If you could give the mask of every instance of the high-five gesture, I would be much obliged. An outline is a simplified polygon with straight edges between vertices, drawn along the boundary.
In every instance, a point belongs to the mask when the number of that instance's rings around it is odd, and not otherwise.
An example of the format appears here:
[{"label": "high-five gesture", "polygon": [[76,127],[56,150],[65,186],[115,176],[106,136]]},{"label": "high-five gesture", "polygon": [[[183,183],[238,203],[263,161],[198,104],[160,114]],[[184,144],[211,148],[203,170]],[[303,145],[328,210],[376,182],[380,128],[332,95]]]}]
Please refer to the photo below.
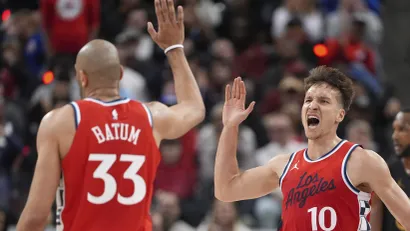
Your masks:
[{"label": "high-five gesture", "polygon": [[254,100],[245,110],[246,92],[246,88],[244,83],[240,77],[235,78],[232,88],[228,83],[225,90],[225,102],[223,110],[223,122],[224,126],[237,126],[247,118],[252,111],[255,104]]},{"label": "high-five gesture", "polygon": [[165,49],[173,45],[179,44],[183,44],[184,38],[185,37],[184,30],[184,15],[182,6],[178,6],[178,14],[175,13],[174,0],[155,0],[155,10],[157,18],[158,24],[158,31],[155,30],[152,23],[148,21],[148,32],[157,45],[163,49]]}]

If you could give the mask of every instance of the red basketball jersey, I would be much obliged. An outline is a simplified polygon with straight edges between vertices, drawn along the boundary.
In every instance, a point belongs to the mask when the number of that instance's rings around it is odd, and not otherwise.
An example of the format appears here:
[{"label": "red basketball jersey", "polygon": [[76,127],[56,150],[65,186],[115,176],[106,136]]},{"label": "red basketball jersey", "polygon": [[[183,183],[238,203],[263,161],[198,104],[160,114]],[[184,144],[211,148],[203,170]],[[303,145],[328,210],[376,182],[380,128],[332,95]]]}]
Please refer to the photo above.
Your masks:
[{"label": "red basketball jersey", "polygon": [[370,226],[369,222],[370,202],[371,194],[359,191],[350,181],[346,171],[346,164],[353,150],[359,146],[343,139],[339,144],[334,147],[331,151],[316,160],[311,160],[307,154],[308,150],[305,149],[292,154],[288,163],[280,179],[280,185],[284,198],[282,204],[282,224],[279,230],[286,231],[370,231]]},{"label": "red basketball jersey", "polygon": [[127,99],[122,99],[109,102],[104,102],[89,98],[71,103],[74,109],[77,130],[71,148],[62,162],[63,175],[57,195],[57,230],[62,231],[110,231],[114,230],[129,231],[151,231],[152,227],[149,213],[153,190],[153,184],[160,159],[160,154],[153,136],[152,125],[152,118],[148,108],[141,103]]}]

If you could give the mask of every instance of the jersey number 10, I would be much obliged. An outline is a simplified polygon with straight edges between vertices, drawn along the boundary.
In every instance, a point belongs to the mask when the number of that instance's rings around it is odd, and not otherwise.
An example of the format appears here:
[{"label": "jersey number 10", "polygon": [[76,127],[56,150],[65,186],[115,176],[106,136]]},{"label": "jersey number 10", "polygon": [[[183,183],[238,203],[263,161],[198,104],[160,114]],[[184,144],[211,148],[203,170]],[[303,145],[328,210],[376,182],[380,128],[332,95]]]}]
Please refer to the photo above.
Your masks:
[{"label": "jersey number 10", "polygon": [[117,155],[113,154],[90,154],[88,160],[91,161],[99,161],[101,162],[93,174],[94,178],[104,180],[104,191],[101,196],[96,196],[89,193],[87,195],[87,199],[90,203],[97,204],[104,204],[112,200],[115,196],[117,194],[117,201],[124,205],[133,205],[138,203],[142,201],[146,194],[146,184],[144,180],[141,176],[137,174],[140,169],[145,161],[145,156],[141,155],[121,154],[119,161],[122,162],[132,162],[128,168],[124,173],[123,178],[131,180],[134,184],[134,191],[132,195],[128,197],[125,197],[118,193],[117,192],[117,183],[114,177],[108,173],[109,170],[117,160]]},{"label": "jersey number 10", "polygon": [[[318,229],[318,223],[319,225],[321,230],[328,231],[333,231],[336,226],[337,222],[337,218],[336,211],[331,207],[325,207],[321,209],[320,210],[318,214],[318,209],[317,207],[313,207],[308,210],[308,213],[311,213],[311,217],[312,231],[317,231]],[[330,214],[330,222],[326,222],[330,225],[325,224],[325,214],[328,210]]]}]

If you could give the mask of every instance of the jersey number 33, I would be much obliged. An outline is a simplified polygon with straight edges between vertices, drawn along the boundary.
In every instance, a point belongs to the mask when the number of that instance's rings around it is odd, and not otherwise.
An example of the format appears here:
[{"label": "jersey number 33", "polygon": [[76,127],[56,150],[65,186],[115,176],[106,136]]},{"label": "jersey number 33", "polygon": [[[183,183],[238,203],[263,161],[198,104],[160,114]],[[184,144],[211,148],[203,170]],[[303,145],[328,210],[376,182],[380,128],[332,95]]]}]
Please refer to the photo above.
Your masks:
[{"label": "jersey number 33", "polygon": [[[94,172],[93,177],[104,181],[104,190],[102,194],[98,196],[94,195],[90,193],[87,194],[87,199],[90,203],[97,204],[104,204],[114,199],[115,195],[117,200],[120,204],[127,205],[133,205],[138,203],[142,201],[146,194],[146,184],[144,180],[138,173],[138,172],[143,165],[145,161],[145,156],[141,155],[125,154],[120,155],[119,161],[116,154],[90,154],[88,160],[89,161],[99,161],[100,163]],[[129,162],[131,163],[127,170],[124,173],[123,178],[128,179],[132,181],[134,185],[134,191],[132,195],[128,197],[124,197],[119,193],[117,193],[117,183],[114,177],[108,173],[110,169],[117,161],[124,162]]]}]

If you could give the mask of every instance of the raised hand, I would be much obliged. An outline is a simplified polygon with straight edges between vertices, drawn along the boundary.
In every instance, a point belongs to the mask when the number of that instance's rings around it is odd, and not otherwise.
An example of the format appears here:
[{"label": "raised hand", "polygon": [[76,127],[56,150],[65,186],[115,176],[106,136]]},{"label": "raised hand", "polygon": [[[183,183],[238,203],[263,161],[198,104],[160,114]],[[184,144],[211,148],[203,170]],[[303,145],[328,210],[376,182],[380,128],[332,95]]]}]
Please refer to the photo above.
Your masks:
[{"label": "raised hand", "polygon": [[155,10],[157,18],[158,24],[158,31],[155,30],[152,23],[148,21],[148,26],[147,30],[151,37],[157,45],[163,49],[165,49],[170,46],[178,44],[183,44],[184,38],[185,37],[184,30],[184,15],[182,6],[178,6],[178,12],[177,17],[175,13],[174,0],[155,0]]},{"label": "raised hand", "polygon": [[223,111],[223,126],[237,126],[245,120],[252,111],[255,104],[254,100],[245,110],[246,92],[246,88],[244,83],[239,76],[234,80],[232,88],[228,83],[225,90],[225,101]]}]

